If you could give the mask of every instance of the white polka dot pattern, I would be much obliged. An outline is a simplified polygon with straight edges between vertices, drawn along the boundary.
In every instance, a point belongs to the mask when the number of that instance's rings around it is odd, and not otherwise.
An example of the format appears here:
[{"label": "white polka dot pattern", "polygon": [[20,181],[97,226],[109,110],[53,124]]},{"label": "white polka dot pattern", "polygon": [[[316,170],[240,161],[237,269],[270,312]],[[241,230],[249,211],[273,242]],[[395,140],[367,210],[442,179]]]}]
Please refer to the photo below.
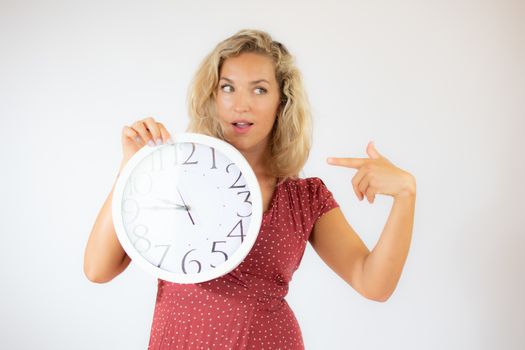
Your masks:
[{"label": "white polka dot pattern", "polygon": [[189,349],[305,349],[300,328],[293,312],[284,298],[288,291],[288,286],[302,259],[309,236],[317,219],[326,212],[339,206],[321,179],[315,177],[304,179],[289,179],[278,185],[274,192],[269,209],[264,213],[260,232],[252,249],[241,264],[228,274],[210,281],[194,284],[181,284],[158,280],[158,289],[148,350]]}]

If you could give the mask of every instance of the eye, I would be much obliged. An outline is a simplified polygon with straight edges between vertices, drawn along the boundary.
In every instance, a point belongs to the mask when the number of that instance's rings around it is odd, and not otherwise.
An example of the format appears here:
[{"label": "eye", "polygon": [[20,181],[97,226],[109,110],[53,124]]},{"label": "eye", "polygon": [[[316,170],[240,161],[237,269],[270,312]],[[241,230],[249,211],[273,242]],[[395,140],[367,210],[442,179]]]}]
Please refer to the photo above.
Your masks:
[{"label": "eye", "polygon": [[229,84],[224,84],[220,86],[220,89],[225,92],[231,92],[233,91],[233,87]]},{"label": "eye", "polygon": [[[267,90],[266,89],[261,87],[257,87],[255,90],[257,95],[258,94],[263,94],[267,93]],[[258,91],[260,92],[257,92]]]}]

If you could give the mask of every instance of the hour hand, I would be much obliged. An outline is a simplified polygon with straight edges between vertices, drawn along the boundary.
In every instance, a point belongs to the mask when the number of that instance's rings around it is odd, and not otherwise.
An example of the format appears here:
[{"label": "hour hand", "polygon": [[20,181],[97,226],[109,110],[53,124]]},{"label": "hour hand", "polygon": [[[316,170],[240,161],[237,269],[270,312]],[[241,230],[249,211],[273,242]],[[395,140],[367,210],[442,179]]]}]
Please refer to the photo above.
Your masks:
[{"label": "hour hand", "polygon": [[189,206],[187,206],[182,196],[182,194],[181,194],[179,189],[176,190],[178,191],[180,196],[183,203],[186,208],[186,210],[191,221],[193,225],[195,225],[195,221],[194,221],[192,216],[191,215]]}]

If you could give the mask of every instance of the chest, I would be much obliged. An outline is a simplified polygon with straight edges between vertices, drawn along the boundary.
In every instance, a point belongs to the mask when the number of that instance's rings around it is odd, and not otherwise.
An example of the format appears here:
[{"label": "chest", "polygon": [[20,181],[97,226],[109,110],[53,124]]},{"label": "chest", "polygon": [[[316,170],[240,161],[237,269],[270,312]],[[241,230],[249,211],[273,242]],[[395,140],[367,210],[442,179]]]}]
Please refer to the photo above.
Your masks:
[{"label": "chest", "polygon": [[262,198],[263,204],[263,212],[266,212],[270,207],[273,196],[276,189],[275,183],[270,183],[272,184],[260,184]]}]

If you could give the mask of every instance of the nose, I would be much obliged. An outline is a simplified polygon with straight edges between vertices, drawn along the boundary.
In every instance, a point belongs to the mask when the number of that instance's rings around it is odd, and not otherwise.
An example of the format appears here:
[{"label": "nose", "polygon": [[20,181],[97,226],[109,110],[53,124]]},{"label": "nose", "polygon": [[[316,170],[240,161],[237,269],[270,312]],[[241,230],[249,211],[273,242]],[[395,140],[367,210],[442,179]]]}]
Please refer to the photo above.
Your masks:
[{"label": "nose", "polygon": [[249,94],[245,91],[242,91],[245,89],[242,89],[235,94],[233,108],[235,112],[240,113],[244,113],[249,111],[250,109],[251,103]]}]

